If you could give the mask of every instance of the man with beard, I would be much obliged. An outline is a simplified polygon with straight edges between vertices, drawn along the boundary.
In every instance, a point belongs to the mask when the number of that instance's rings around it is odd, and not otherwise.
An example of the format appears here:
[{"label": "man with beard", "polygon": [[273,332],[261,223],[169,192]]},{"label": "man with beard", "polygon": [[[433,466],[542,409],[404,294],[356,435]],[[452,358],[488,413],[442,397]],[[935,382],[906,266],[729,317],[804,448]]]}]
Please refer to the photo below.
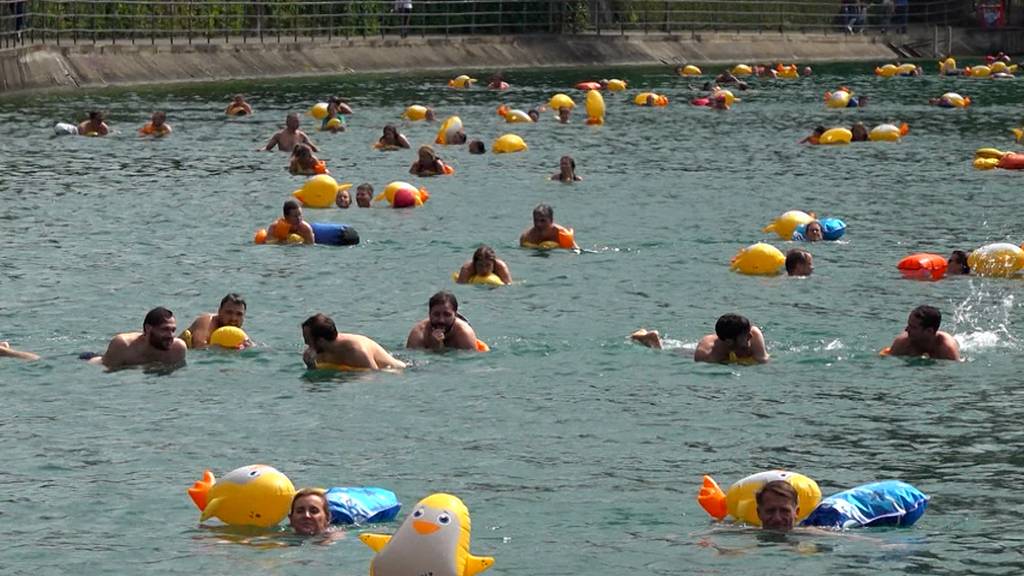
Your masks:
[{"label": "man with beard", "polygon": [[325,315],[319,313],[305,320],[302,325],[303,338],[307,346],[302,358],[309,369],[367,370],[397,369],[406,368],[405,363],[393,357],[375,341],[365,336],[354,334],[339,333],[333,320]]},{"label": "man with beard", "polygon": [[118,333],[110,342],[104,355],[89,358],[90,363],[100,363],[110,370],[133,366],[160,364],[174,367],[185,363],[187,347],[184,341],[174,336],[177,326],[172,311],[162,307],[158,307],[149,311],[145,317],[142,332]]},{"label": "man with beard", "polygon": [[[221,300],[219,308],[216,314],[206,313],[201,315],[194,320],[190,327],[179,336],[191,350],[208,347],[210,335],[219,328],[226,326],[242,328],[246,312],[246,302],[238,293],[229,293]],[[252,346],[252,341],[246,340],[244,347]]]},{"label": "man with beard", "polygon": [[891,345],[881,351],[882,355],[919,357],[924,356],[934,359],[961,361],[958,342],[949,334],[939,330],[941,319],[941,312],[932,306],[922,305],[912,310],[908,318],[906,326],[903,332],[897,336]]},{"label": "man with beard", "polygon": [[423,349],[435,351],[442,351],[448,349],[477,350],[477,338],[474,330],[466,320],[458,314],[458,303],[455,295],[447,291],[440,291],[432,296],[428,303],[428,318],[417,323],[410,332],[407,339],[406,347],[412,349]]}]

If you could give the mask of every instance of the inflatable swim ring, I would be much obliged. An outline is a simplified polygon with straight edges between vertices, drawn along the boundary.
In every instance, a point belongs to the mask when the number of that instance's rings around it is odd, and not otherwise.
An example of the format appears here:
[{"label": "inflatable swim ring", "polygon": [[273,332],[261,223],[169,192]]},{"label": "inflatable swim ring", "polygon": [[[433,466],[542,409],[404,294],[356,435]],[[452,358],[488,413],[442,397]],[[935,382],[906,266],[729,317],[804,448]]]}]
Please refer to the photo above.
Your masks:
[{"label": "inflatable swim ring", "polygon": [[801,474],[780,470],[771,470],[750,475],[732,484],[724,493],[711,476],[705,475],[697,499],[702,508],[711,516],[720,521],[729,516],[738,521],[757,526],[761,525],[756,509],[756,494],[766,483],[779,480],[788,482],[795,490],[798,497],[797,520],[802,520],[812,512],[821,500],[820,489],[815,481]]},{"label": "inflatable swim ring", "polygon": [[906,123],[902,123],[899,127],[893,124],[881,124],[873,128],[869,133],[868,137],[870,141],[898,141],[909,132],[909,127]]},{"label": "inflatable swim ring", "polygon": [[801,526],[813,526],[836,529],[845,529],[884,526],[910,527],[923,515],[926,509],[929,497],[911,485],[897,480],[890,480],[862,485],[830,496],[822,500],[806,519],[802,521]]},{"label": "inflatable swim ring", "polygon": [[948,261],[944,256],[931,253],[916,253],[908,256],[899,261],[897,267],[903,276],[910,279],[937,280],[943,278],[946,273],[948,266]]},{"label": "inflatable swim ring", "polygon": [[417,188],[411,184],[401,181],[393,181],[387,185],[383,192],[373,199],[374,202],[385,200],[394,208],[420,207],[429,199],[429,194],[425,188]]},{"label": "inflatable swim ring", "polygon": [[[822,236],[824,241],[834,241],[838,240],[845,234],[847,227],[843,220],[836,218],[822,218],[818,220],[822,230]],[[807,239],[804,236],[807,224],[801,224],[794,231],[791,239],[795,241],[803,241]]]},{"label": "inflatable swim ring", "polygon": [[334,178],[326,174],[322,174],[313,177],[306,180],[301,188],[291,194],[305,206],[312,208],[327,208],[335,205],[335,201],[338,191],[351,188],[351,183],[338,184]]},{"label": "inflatable swim ring", "polygon": [[209,339],[209,345],[229,349],[239,349],[243,348],[248,338],[247,334],[240,328],[233,326],[222,326],[211,333]]},{"label": "inflatable swim ring", "polygon": [[821,135],[819,139],[819,144],[824,145],[828,145],[849,144],[852,140],[852,133],[849,129],[842,127],[836,127],[828,130]]},{"label": "inflatable swim ring", "polygon": [[596,90],[590,90],[586,96],[586,109],[588,117],[586,123],[592,125],[602,125],[604,122],[605,108],[605,103],[601,94]]},{"label": "inflatable swim ring", "polygon": [[567,95],[563,93],[558,93],[551,97],[549,102],[549,106],[551,109],[556,111],[562,108],[567,108],[571,109],[575,107],[575,102]]},{"label": "inflatable swim ring", "polygon": [[[473,285],[500,286],[504,286],[505,284],[497,274],[492,273],[486,276],[473,275],[469,277],[467,283]],[[452,280],[457,281],[460,272],[454,272],[452,275]]]},{"label": "inflatable swim ring", "polygon": [[990,277],[1008,277],[1016,275],[1024,266],[1024,251],[1019,246],[1009,243],[994,243],[983,246],[972,252],[968,257],[968,265],[973,273],[979,276]]},{"label": "inflatable swim ring", "polygon": [[741,250],[731,259],[730,268],[740,273],[748,275],[776,275],[785,263],[785,256],[776,248],[766,243],[756,243]]},{"label": "inflatable swim ring", "polygon": [[300,244],[304,243],[304,239],[298,234],[291,233],[290,228],[290,224],[282,217],[270,225],[269,229],[258,229],[254,237],[255,244]]},{"label": "inflatable swim ring", "polygon": [[750,65],[744,64],[738,64],[733,67],[731,71],[733,75],[739,77],[743,77],[750,76],[753,71]]},{"label": "inflatable swim ring", "polygon": [[320,102],[313,105],[309,111],[310,116],[317,120],[323,120],[327,116],[328,112],[328,104],[324,102]]},{"label": "inflatable swim ring", "polygon": [[202,480],[195,482],[187,492],[201,513],[200,522],[216,517],[228,525],[270,527],[276,525],[288,514],[295,489],[288,477],[271,466],[257,464],[234,469],[218,481],[210,470],[205,470]]},{"label": "inflatable swim ring", "polygon": [[647,106],[649,97],[652,101],[651,106],[660,107],[667,106],[669,102],[667,96],[661,95],[651,92],[641,92],[634,97],[634,104],[641,106]]},{"label": "inflatable swim ring", "polygon": [[700,76],[703,74],[700,68],[694,65],[686,65],[679,72],[681,76],[691,77],[696,76]]},{"label": "inflatable swim ring", "polygon": [[402,118],[411,121],[421,121],[425,120],[428,110],[427,106],[417,105],[409,105],[402,114]]},{"label": "inflatable swim ring", "polygon": [[558,228],[558,241],[545,241],[538,243],[522,242],[521,247],[525,248],[545,250],[556,249],[561,248],[569,250],[573,250],[575,245],[574,230],[565,228]]},{"label": "inflatable swim ring", "polygon": [[492,146],[493,153],[513,153],[527,150],[527,145],[523,139],[518,135],[509,133],[501,136],[495,140]]},{"label": "inflatable swim ring", "polygon": [[460,117],[456,116],[450,116],[443,122],[436,136],[435,143],[443,145],[446,145],[452,142],[454,137],[464,128]]},{"label": "inflatable swim ring", "polygon": [[477,79],[468,76],[463,74],[458,76],[455,78],[450,80],[448,84],[449,88],[461,89],[465,89],[470,88],[472,84],[477,82]]},{"label": "inflatable swim ring", "polygon": [[618,79],[610,79],[607,83],[607,89],[610,91],[623,91],[627,89],[627,84],[625,81]]},{"label": "inflatable swim ring", "polygon": [[797,210],[790,210],[777,217],[768,225],[763,228],[762,232],[768,233],[775,232],[781,240],[790,240],[798,227],[805,225],[815,220],[815,215]]}]

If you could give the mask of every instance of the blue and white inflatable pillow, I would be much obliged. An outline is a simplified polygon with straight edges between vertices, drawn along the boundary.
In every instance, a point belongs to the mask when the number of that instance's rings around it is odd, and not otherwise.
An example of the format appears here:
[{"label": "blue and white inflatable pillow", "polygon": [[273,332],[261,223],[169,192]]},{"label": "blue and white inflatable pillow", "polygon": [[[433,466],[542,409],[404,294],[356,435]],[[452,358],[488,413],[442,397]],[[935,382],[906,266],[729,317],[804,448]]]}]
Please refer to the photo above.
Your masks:
[{"label": "blue and white inflatable pillow", "polygon": [[841,529],[884,526],[905,527],[912,526],[925,512],[929,497],[911,485],[896,479],[866,484],[838,493],[823,499],[810,515],[801,522],[800,526],[809,526]]},{"label": "blue and white inflatable pillow", "polygon": [[[845,234],[847,226],[841,219],[835,218],[824,218],[817,220],[822,228],[823,240],[828,241],[833,241],[838,240]],[[792,236],[792,241],[805,241],[804,233],[806,228],[806,224],[797,227]]]},{"label": "blue and white inflatable pillow", "polygon": [[394,493],[385,489],[373,487],[334,487],[326,491],[326,496],[331,515],[331,524],[354,524],[358,525],[391,521],[396,518],[401,508],[401,504]]}]

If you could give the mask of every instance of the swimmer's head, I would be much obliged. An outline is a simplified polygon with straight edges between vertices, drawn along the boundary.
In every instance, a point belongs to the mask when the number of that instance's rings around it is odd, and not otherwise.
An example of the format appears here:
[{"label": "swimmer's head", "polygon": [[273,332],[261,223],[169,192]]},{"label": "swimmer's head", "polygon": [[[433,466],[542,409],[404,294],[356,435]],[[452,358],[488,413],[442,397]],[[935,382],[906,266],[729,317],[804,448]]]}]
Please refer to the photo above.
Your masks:
[{"label": "swimmer's head", "polygon": [[962,250],[953,250],[947,262],[947,273],[951,275],[963,275],[970,274],[970,267],[968,263],[968,253]]},{"label": "swimmer's head", "polygon": [[653,93],[649,93],[646,98],[646,100],[645,104],[648,106],[654,106],[656,102],[656,99]]},{"label": "swimmer's head", "polygon": [[307,159],[312,157],[312,149],[308,145],[300,143],[295,145],[292,152],[295,157],[301,159]]},{"label": "swimmer's head", "polygon": [[418,158],[420,163],[425,164],[430,164],[436,162],[438,158],[433,148],[428,145],[424,145],[419,148],[418,153]]},{"label": "swimmer's head", "polygon": [[810,66],[806,66],[802,69],[801,74],[804,76],[810,76],[812,73],[812,69]]},{"label": "swimmer's head", "polygon": [[221,326],[232,326],[240,328],[243,326],[247,306],[246,302],[242,296],[236,293],[230,293],[222,298],[216,316],[217,324]]},{"label": "swimmer's head", "polygon": [[540,116],[540,115],[539,111],[535,108],[531,109],[527,112],[527,113],[530,118],[533,122],[537,122],[539,120]]},{"label": "swimmer's head", "polygon": [[237,94],[233,96],[233,103],[237,104],[241,104],[244,102],[244,98],[242,94]]},{"label": "swimmer's head", "polygon": [[814,136],[820,136],[825,133],[827,129],[823,126],[819,125],[814,128],[814,129],[812,133]]},{"label": "swimmer's head", "polygon": [[358,207],[365,208],[369,208],[371,205],[374,190],[371,184],[367,183],[361,183],[356,190],[356,202]]},{"label": "swimmer's head", "polygon": [[487,276],[493,273],[496,259],[496,255],[493,249],[489,246],[485,245],[481,245],[473,254],[472,261],[474,271],[474,275],[481,276]]},{"label": "swimmer's head", "polygon": [[576,168],[574,159],[570,155],[565,155],[560,158],[560,169],[563,174],[574,174]]},{"label": "swimmer's head", "polygon": [[928,305],[922,305],[914,309],[909,315],[907,325],[905,329],[911,342],[918,343],[928,343],[934,338],[941,324],[941,314],[938,309]]},{"label": "swimmer's head", "polygon": [[558,117],[560,122],[564,124],[564,123],[568,123],[571,113],[571,108],[567,107],[562,107],[558,109]]},{"label": "swimmer's head", "polygon": [[164,307],[157,307],[150,310],[144,318],[143,329],[143,335],[150,346],[159,350],[169,350],[175,339],[176,326],[176,322],[172,312]]},{"label": "swimmer's head", "polygon": [[298,129],[300,125],[300,121],[298,113],[289,113],[286,117],[286,127],[289,129],[294,130]]},{"label": "swimmer's head", "polygon": [[388,124],[384,126],[382,135],[384,139],[397,140],[398,138],[398,132],[396,127],[392,124]]},{"label": "swimmer's head", "polygon": [[293,199],[289,199],[283,203],[283,217],[291,226],[298,226],[302,221],[302,210],[299,202]]},{"label": "swimmer's head", "polygon": [[155,126],[161,126],[166,122],[167,116],[164,111],[155,111],[151,117],[151,123]]},{"label": "swimmer's head", "polygon": [[809,276],[813,271],[813,256],[806,250],[799,248],[795,248],[787,251],[785,262],[785,266],[788,276]]},{"label": "swimmer's head", "polygon": [[469,153],[474,154],[486,154],[486,146],[482,141],[478,140],[474,140],[469,143],[468,148]]},{"label": "swimmer's head", "polygon": [[432,108],[427,107],[426,112],[425,111],[424,119],[429,122],[433,122],[436,118],[435,113]]},{"label": "swimmer's head", "polygon": [[851,135],[852,133],[851,141],[867,141],[869,138],[869,133],[864,123],[858,121],[851,125]]},{"label": "swimmer's head", "polygon": [[805,240],[813,242],[823,240],[823,230],[819,221],[815,220],[805,226],[804,234]]},{"label": "swimmer's head", "polygon": [[334,320],[320,312],[306,319],[302,324],[303,337],[305,344],[318,352],[322,352],[325,348],[324,343],[332,343],[337,339],[338,333]]},{"label": "swimmer's head", "polygon": [[348,188],[339,189],[336,195],[336,204],[338,208],[347,209],[351,204],[351,197]]},{"label": "swimmer's head", "polygon": [[297,534],[309,536],[324,533],[330,524],[331,515],[326,493],[323,489],[315,488],[304,488],[297,491],[294,495],[288,517],[290,525]]},{"label": "swimmer's head", "polygon": [[457,320],[458,302],[454,294],[448,291],[439,291],[432,296],[428,302],[428,307],[429,313],[428,320],[431,328],[444,330],[446,331],[452,327]]},{"label": "swimmer's head", "polygon": [[534,226],[539,229],[546,229],[553,224],[553,208],[547,204],[541,203],[535,207],[532,214]]},{"label": "swimmer's head", "polygon": [[715,331],[717,336],[720,340],[734,348],[746,347],[749,344],[751,327],[749,320],[746,317],[736,314],[729,313],[721,316],[717,321],[715,327]]},{"label": "swimmer's head", "polygon": [[102,122],[105,120],[104,115],[101,111],[90,111],[88,115],[89,120],[93,122]]},{"label": "swimmer's head", "polygon": [[777,480],[766,483],[755,495],[758,516],[764,530],[788,531],[792,529],[796,521],[798,508],[798,496],[796,491],[790,483],[783,480]]}]

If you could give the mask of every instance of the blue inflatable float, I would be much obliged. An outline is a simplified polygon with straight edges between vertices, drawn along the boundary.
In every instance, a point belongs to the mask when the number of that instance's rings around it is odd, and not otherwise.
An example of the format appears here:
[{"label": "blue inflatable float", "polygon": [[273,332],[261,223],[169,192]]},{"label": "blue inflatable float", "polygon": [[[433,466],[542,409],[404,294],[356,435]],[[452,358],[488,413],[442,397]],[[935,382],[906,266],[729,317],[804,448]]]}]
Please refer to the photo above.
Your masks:
[{"label": "blue inflatable float", "polygon": [[358,525],[391,521],[395,519],[400,511],[401,505],[394,493],[385,489],[373,487],[334,487],[326,491],[326,496],[331,515],[331,524],[354,524]]},{"label": "blue inflatable float", "polygon": [[884,526],[905,527],[912,526],[925,512],[929,497],[911,485],[901,481],[890,480],[866,484],[838,493],[823,499],[807,518],[801,522],[801,526],[810,526],[841,529]]},{"label": "blue inflatable float", "polygon": [[[833,241],[838,240],[846,233],[847,225],[841,219],[835,218],[823,218],[816,221],[821,225],[823,240],[828,241]],[[806,224],[797,227],[793,233],[792,240],[797,241],[805,241],[804,233],[806,228]]]},{"label": "blue inflatable float", "polygon": [[315,242],[317,244],[340,246],[346,246],[358,244],[360,240],[358,232],[352,227],[346,224],[327,222],[311,222],[310,225],[313,230]]}]

